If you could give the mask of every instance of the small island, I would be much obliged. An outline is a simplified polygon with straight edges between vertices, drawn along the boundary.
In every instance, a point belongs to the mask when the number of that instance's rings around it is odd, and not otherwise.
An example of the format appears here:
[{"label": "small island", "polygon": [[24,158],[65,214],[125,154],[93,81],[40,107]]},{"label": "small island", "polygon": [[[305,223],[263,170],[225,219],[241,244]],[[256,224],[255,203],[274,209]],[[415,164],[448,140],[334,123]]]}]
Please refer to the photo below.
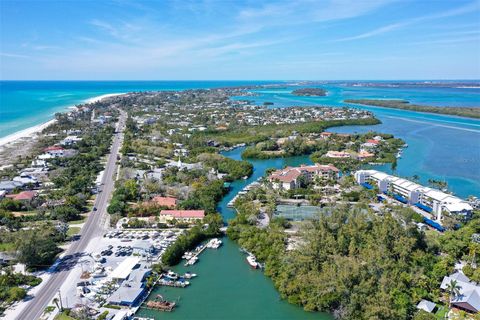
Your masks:
[{"label": "small island", "polygon": [[292,94],[298,96],[326,96],[327,92],[327,91],[321,88],[303,88],[301,89],[297,89],[292,91]]},{"label": "small island", "polygon": [[473,118],[480,118],[480,107],[449,107],[431,106],[411,104],[409,101],[403,100],[391,100],[369,99],[348,99],[343,101],[346,103],[350,103],[388,108],[399,109],[423,112],[442,114],[459,116]]}]

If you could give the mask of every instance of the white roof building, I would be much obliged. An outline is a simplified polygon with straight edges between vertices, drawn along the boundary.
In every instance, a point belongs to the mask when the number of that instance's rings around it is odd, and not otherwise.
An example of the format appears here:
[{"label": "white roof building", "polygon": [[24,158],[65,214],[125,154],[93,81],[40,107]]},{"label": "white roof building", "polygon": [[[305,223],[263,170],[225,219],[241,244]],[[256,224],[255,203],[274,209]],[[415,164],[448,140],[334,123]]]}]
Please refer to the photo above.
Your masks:
[{"label": "white roof building", "polygon": [[112,272],[109,276],[113,279],[125,280],[130,274],[134,268],[134,267],[138,265],[140,261],[140,257],[128,257],[120,263]]},{"label": "white roof building", "polygon": [[437,215],[437,220],[440,221],[442,212],[468,217],[472,213],[473,209],[471,205],[466,201],[450,194],[432,188],[426,187],[406,179],[394,176],[375,170],[358,170],[354,175],[358,183],[361,184],[372,182],[377,185],[380,191],[386,193],[390,193],[399,200],[405,203],[416,205],[420,208],[426,211]]},{"label": "white roof building", "polygon": [[456,283],[459,288],[459,294],[451,298],[451,304],[460,309],[464,310],[468,312],[476,313],[480,311],[480,286],[474,282],[470,280],[467,276],[460,271],[459,271],[451,275],[444,277],[440,286],[441,289],[446,290],[448,286],[452,281],[456,281]]},{"label": "white roof building", "polygon": [[417,309],[426,311],[426,312],[430,313],[435,309],[436,305],[436,304],[430,301],[423,299],[417,304]]}]

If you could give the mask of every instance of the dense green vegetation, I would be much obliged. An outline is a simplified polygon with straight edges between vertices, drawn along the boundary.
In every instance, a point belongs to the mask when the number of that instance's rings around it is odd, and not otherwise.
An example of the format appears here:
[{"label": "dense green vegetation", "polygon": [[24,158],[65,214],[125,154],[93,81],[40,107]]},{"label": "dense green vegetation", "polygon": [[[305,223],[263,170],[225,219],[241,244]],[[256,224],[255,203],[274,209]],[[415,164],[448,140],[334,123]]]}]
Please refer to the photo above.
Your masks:
[{"label": "dense green vegetation", "polygon": [[33,269],[41,269],[50,266],[55,259],[58,253],[62,251],[57,245],[61,242],[65,240],[66,234],[66,230],[61,232],[55,227],[47,227],[45,228],[39,229],[34,232],[27,231],[18,231],[15,235],[15,245],[18,255],[17,260],[22,263]]},{"label": "dense green vegetation", "polygon": [[[36,286],[41,283],[42,279],[34,276],[21,274],[22,273],[14,273],[11,268],[6,267],[1,270],[0,279],[0,304],[3,302],[6,303],[10,303],[21,300],[26,296],[27,292],[22,286],[28,286],[32,287]],[[4,311],[4,306],[0,305],[0,313],[0,314]]]},{"label": "dense green vegetation", "polygon": [[189,196],[188,198],[180,203],[180,207],[184,209],[204,209],[206,214],[212,214],[216,213],[216,207],[217,203],[222,197],[226,191],[223,185],[223,180],[215,180],[198,186]]},{"label": "dense green vegetation", "polygon": [[204,145],[206,140],[214,140],[225,146],[233,146],[237,144],[244,143],[250,144],[268,140],[273,137],[285,137],[290,135],[295,131],[301,134],[312,133],[318,133],[322,132],[326,129],[332,127],[352,125],[373,125],[381,123],[377,118],[367,118],[365,119],[339,120],[325,121],[317,121],[292,124],[286,124],[274,125],[276,124],[257,126],[241,127],[223,131],[197,132],[192,136],[191,140],[192,144],[196,141],[202,145]]},{"label": "dense green vegetation", "polygon": [[320,216],[318,220],[307,222],[301,232],[302,239],[296,250],[286,252],[286,235],[279,223],[274,223],[266,229],[259,229],[252,224],[252,208],[247,204],[240,203],[238,216],[232,221],[228,231],[229,236],[266,263],[266,274],[271,277],[282,296],[291,303],[302,305],[307,310],[318,310],[331,312],[337,317],[345,319],[407,319],[412,317],[415,311],[415,305],[422,297],[434,300],[438,297],[440,280],[451,269],[453,260],[435,255],[438,248],[429,245],[423,233],[419,233],[414,225],[406,227],[390,215],[379,217],[359,209],[343,207],[335,208],[330,216]]},{"label": "dense green vegetation", "polygon": [[316,150],[318,143],[310,144],[308,139],[300,137],[295,138],[286,140],[282,145],[280,149],[273,140],[269,140],[258,143],[256,146],[252,146],[245,149],[242,153],[242,158],[249,159],[249,158],[264,159],[279,157],[293,156],[300,155],[309,154]]},{"label": "dense green vegetation", "polygon": [[326,96],[327,92],[325,89],[317,88],[303,88],[301,89],[297,89],[292,91],[292,94],[298,96]]},{"label": "dense green vegetation", "polygon": [[447,231],[440,237],[432,239],[432,242],[436,245],[453,260],[461,260],[466,262],[466,266],[463,268],[463,272],[475,282],[480,282],[480,268],[478,266],[480,262],[480,239],[476,235],[480,234],[480,214],[477,212],[470,221],[457,230],[452,229]]},{"label": "dense green vegetation", "polygon": [[57,189],[53,195],[56,199],[66,195],[75,195],[80,193],[89,194],[94,181],[99,172],[103,169],[100,161],[102,156],[108,153],[114,129],[111,127],[107,127],[87,135],[83,140],[78,143],[78,154],[70,158],[61,158],[51,159],[52,167],[57,170],[51,178]]},{"label": "dense green vegetation", "polygon": [[445,107],[429,106],[412,104],[408,101],[404,100],[388,100],[366,99],[348,99],[343,102],[358,104],[388,108],[416,111],[432,113],[453,115],[474,118],[480,118],[480,107]]},{"label": "dense green vegetation", "polygon": [[204,153],[198,156],[197,155],[197,160],[205,164],[206,166],[211,167],[221,173],[228,174],[225,178],[228,182],[229,181],[237,180],[245,176],[250,176],[253,171],[253,165],[246,161],[239,161],[222,156],[223,155],[208,153]]}]

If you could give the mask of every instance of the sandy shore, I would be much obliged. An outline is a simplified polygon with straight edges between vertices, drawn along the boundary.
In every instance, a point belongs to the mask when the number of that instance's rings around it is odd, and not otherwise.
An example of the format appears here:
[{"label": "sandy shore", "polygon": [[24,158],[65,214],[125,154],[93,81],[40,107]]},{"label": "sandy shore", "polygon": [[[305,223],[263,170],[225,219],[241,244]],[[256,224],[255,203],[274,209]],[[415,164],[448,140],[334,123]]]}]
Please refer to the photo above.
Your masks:
[{"label": "sandy shore", "polygon": [[7,144],[15,142],[17,140],[24,138],[30,138],[35,134],[42,131],[44,129],[52,124],[56,122],[56,121],[57,120],[53,119],[42,124],[31,127],[28,128],[14,133],[2,138],[0,138],[0,148],[6,145]]},{"label": "sandy shore", "polygon": [[[36,125],[9,135],[2,138],[0,138],[0,149],[8,144],[13,143],[18,140],[25,138],[32,138],[35,134],[39,133],[44,129],[57,121],[57,120],[53,119],[42,124]],[[126,94],[124,93],[113,93],[111,94],[106,94],[90,98],[85,100],[84,103],[94,103],[106,98]],[[71,108],[76,108],[72,106]]]},{"label": "sandy shore", "polygon": [[98,96],[85,100],[85,103],[92,103],[97,102],[103,99],[116,96],[123,95],[126,93],[112,93],[110,94],[106,94]]}]

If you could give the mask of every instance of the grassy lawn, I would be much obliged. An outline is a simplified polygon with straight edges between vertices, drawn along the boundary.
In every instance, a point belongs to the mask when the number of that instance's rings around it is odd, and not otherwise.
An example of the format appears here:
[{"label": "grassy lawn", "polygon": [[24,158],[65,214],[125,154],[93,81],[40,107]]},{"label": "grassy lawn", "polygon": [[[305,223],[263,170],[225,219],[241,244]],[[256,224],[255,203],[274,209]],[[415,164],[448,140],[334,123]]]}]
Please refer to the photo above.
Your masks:
[{"label": "grassy lawn", "polygon": [[65,312],[63,312],[59,314],[53,319],[58,320],[75,320],[75,319],[65,314]]},{"label": "grassy lawn", "polygon": [[0,243],[0,251],[4,251],[6,252],[13,251],[14,249],[14,245],[15,247],[14,243],[10,242],[6,242],[4,243]]},{"label": "grassy lawn", "polygon": [[435,312],[435,317],[438,319],[445,319],[446,314],[448,313],[448,308],[442,305],[437,304],[437,309],[438,309],[436,313]]},{"label": "grassy lawn", "polygon": [[68,231],[67,232],[67,237],[69,237],[75,235],[79,233],[81,229],[80,227],[69,227]]}]

